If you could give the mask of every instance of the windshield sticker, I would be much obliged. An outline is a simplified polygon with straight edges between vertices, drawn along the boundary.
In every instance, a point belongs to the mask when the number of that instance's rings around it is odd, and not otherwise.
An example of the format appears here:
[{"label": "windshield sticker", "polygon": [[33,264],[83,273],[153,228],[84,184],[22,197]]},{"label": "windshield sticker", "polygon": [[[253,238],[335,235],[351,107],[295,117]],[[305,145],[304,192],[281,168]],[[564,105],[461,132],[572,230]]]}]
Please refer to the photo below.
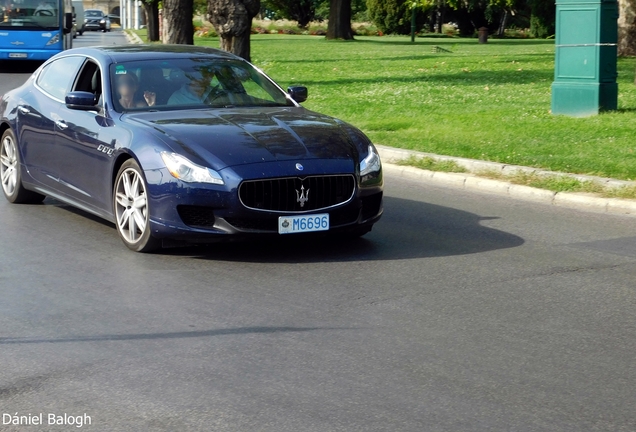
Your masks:
[{"label": "windshield sticker", "polygon": [[126,69],[124,65],[117,65],[116,68],[115,74],[117,75],[121,74],[125,74],[127,73]]}]

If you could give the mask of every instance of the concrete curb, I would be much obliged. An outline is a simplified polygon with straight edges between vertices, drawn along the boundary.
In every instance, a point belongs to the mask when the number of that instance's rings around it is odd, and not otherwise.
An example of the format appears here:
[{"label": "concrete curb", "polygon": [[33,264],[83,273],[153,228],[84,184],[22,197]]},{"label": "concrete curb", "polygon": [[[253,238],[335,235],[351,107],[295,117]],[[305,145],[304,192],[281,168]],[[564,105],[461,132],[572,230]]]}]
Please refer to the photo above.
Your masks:
[{"label": "concrete curb", "polygon": [[[538,170],[533,168],[460,158],[411,151],[380,146],[376,146],[382,160],[384,170],[388,173],[405,178],[418,180],[428,183],[487,193],[550,205],[593,212],[636,216],[636,201],[632,200],[600,197],[582,193],[556,192],[482,177],[469,173],[449,173],[425,170],[409,166],[396,165],[396,163],[412,156],[421,157],[428,157],[438,160],[451,160],[470,171],[477,172],[486,170],[506,173],[510,173],[519,171],[544,175],[569,175],[567,174]],[[572,175],[572,177],[585,181],[593,181],[601,183],[608,187],[634,186],[636,182],[632,182],[589,176]]]},{"label": "concrete curb", "polygon": [[505,174],[511,174],[517,172],[523,172],[528,174],[549,175],[561,175],[571,177],[583,181],[592,181],[607,187],[616,188],[626,186],[636,186],[636,182],[632,181],[626,181],[587,175],[571,174],[542,170],[529,167],[463,158],[439,155],[428,153],[376,145],[383,163],[395,163],[407,159],[412,156],[420,158],[431,158],[440,161],[452,161],[472,173],[477,173],[481,171],[490,171]]},{"label": "concrete curb", "polygon": [[124,30],[124,33],[130,44],[142,44],[144,43],[142,39],[135,33],[129,30]]}]

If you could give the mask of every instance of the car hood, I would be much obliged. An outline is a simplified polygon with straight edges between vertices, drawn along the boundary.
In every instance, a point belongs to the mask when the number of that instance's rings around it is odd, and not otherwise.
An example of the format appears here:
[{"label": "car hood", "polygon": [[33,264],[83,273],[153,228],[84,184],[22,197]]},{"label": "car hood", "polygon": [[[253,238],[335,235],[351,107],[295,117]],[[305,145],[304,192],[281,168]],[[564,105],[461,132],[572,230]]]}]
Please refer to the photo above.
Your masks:
[{"label": "car hood", "polygon": [[176,144],[174,151],[186,156],[193,155],[200,157],[217,169],[232,166],[264,162],[315,159],[346,159],[353,160],[357,152],[346,132],[335,119],[307,111],[301,108],[293,108],[259,109],[249,108],[217,111],[205,110],[192,110],[130,114],[125,115],[126,121],[141,123],[150,126],[168,142]]}]

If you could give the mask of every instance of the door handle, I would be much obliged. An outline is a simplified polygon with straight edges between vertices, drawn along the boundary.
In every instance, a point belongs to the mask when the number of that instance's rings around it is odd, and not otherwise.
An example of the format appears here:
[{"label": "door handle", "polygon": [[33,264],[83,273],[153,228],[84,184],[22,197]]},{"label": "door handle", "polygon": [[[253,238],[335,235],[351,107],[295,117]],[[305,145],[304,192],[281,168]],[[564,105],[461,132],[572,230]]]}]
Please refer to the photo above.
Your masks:
[{"label": "door handle", "polygon": [[64,130],[69,127],[68,126],[63,120],[58,120],[54,123],[62,130]]},{"label": "door handle", "polygon": [[23,114],[29,114],[30,112],[31,111],[27,108],[23,106],[18,106],[18,110]]}]

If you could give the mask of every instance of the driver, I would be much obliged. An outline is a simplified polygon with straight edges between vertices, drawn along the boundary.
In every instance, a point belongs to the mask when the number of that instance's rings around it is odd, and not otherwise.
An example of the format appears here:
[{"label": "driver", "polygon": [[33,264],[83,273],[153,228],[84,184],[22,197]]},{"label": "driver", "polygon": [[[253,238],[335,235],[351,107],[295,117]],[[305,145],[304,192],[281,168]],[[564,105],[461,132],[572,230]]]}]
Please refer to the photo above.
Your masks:
[{"label": "driver", "polygon": [[190,73],[185,73],[189,80],[173,93],[168,100],[168,105],[195,105],[203,103],[209,103],[209,100],[214,99],[223,93],[219,85],[211,86],[211,80],[214,76],[214,72],[201,74],[200,71],[194,74]]},{"label": "driver", "polygon": [[41,1],[40,1],[33,14],[34,15],[51,16],[55,15],[54,13],[55,9],[53,8],[51,4],[47,3],[43,0]]},{"label": "driver", "polygon": [[187,105],[204,103],[206,99],[213,90],[202,76],[190,76],[189,81],[185,83],[171,95],[168,101],[168,105]]}]

